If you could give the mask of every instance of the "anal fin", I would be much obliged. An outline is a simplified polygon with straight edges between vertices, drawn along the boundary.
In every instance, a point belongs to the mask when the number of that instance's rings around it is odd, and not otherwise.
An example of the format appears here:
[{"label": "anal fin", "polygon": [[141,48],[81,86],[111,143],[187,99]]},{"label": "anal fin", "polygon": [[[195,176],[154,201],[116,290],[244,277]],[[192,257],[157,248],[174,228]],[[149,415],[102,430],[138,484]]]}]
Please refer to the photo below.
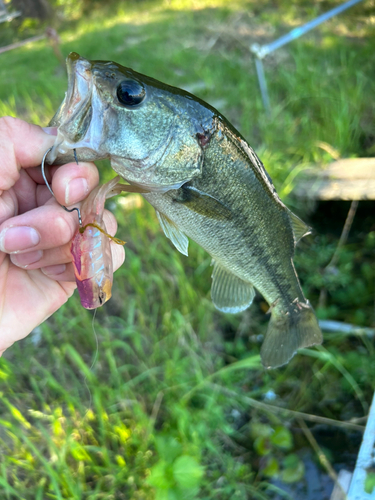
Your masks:
[{"label": "anal fin", "polygon": [[216,262],[215,261],[212,277],[211,297],[215,307],[223,312],[232,313],[238,313],[248,308],[254,299],[255,293],[254,287],[249,283],[242,280]]},{"label": "anal fin", "polygon": [[181,231],[178,228],[168,217],[156,210],[156,214],[164,233],[171,241],[177,249],[180,252],[184,255],[188,256],[188,247],[189,241],[186,235]]}]

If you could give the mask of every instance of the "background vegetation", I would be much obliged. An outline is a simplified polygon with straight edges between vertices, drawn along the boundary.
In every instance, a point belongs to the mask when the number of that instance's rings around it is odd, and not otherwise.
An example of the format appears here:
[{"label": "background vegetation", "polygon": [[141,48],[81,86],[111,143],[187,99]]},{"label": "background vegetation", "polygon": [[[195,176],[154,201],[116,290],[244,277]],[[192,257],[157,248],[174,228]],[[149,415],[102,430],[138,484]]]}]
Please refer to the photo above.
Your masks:
[{"label": "background vegetation", "polygon": [[[375,350],[371,338],[326,334],[324,346],[300,352],[286,367],[266,373],[259,364],[259,350],[268,319],[264,314],[268,307],[260,295],[250,310],[235,316],[217,312],[210,301],[210,257],[192,241],[188,259],[177,252],[163,235],[151,206],[126,211],[120,201],[111,204],[120,223],[118,236],[126,241],[126,262],[116,274],[112,300],[95,315],[83,309],[75,295],[68,304],[0,359],[0,497],[6,499],[148,499],[329,499],[335,475],[342,467],[353,468],[374,386]],[[45,21],[22,17],[0,26],[1,46],[40,33],[49,22],[59,31],[63,56],[73,50],[90,59],[108,59],[190,91],[217,107],[244,135],[262,158],[283,200],[317,230],[298,245],[295,262],[305,291],[320,317],[375,327],[375,246],[374,203],[361,202],[349,239],[334,269],[325,269],[334,254],[349,205],[337,202],[310,207],[293,197],[293,190],[306,166],[328,164],[331,155],[317,146],[318,140],[330,144],[342,157],[373,156],[375,152],[374,108],[375,2],[367,0],[269,57],[265,62],[273,115],[267,118],[262,107],[249,44],[267,42],[336,5],[336,1],[177,0],[128,2],[53,0],[55,18]],[[10,114],[46,126],[66,91],[66,74],[48,43],[41,41],[0,55],[0,115]],[[104,162],[100,166],[104,180],[114,174]]]}]

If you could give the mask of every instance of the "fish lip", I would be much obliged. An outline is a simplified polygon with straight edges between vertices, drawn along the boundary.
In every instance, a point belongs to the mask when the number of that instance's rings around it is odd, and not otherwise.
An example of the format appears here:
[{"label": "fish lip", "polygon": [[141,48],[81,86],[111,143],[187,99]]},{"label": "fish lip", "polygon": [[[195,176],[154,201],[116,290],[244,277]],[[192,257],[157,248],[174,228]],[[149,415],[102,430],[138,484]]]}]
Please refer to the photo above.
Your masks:
[{"label": "fish lip", "polygon": [[64,99],[58,112],[60,114],[58,122],[56,124],[58,128],[56,140],[48,159],[49,163],[53,162],[59,155],[64,155],[70,150],[75,149],[86,135],[90,127],[92,106],[91,105],[93,86],[92,65],[90,61],[80,56],[76,52],[71,52],[66,59],[68,78],[68,88]]},{"label": "fish lip", "polygon": [[[90,88],[90,83],[92,79],[92,75],[89,76],[86,74],[88,70],[91,70],[91,63],[74,52],[71,52],[66,59],[68,78],[68,89],[63,104],[63,110],[62,121],[58,126],[63,126],[69,115],[74,114],[70,111],[79,101],[79,97],[82,97],[82,84],[80,89],[79,82],[87,82],[88,91]],[[74,99],[76,99],[76,103],[74,103]]]},{"label": "fish lip", "polygon": [[68,87],[66,97],[65,99],[66,103],[66,107],[70,105],[72,100],[75,83],[75,65],[71,57],[72,53],[71,54],[69,54],[66,60],[68,77]]},{"label": "fish lip", "polygon": [[[68,76],[69,80],[68,83],[67,108],[65,116],[66,122],[62,124],[62,126],[67,125],[75,119],[76,117],[84,112],[84,117],[88,113],[91,106],[91,97],[93,84],[92,79],[91,62],[74,53],[70,53],[67,59]],[[81,132],[80,137],[84,136],[88,128],[87,126],[85,131]],[[69,129],[65,131],[69,133]]]}]

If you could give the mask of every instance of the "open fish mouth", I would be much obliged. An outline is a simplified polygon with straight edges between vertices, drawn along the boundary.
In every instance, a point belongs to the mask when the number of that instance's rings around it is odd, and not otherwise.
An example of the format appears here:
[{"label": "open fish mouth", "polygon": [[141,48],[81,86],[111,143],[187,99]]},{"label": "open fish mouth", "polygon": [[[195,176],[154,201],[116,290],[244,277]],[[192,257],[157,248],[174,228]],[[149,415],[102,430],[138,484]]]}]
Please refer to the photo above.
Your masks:
[{"label": "open fish mouth", "polygon": [[[151,191],[177,189],[201,171],[203,152],[197,141],[195,124],[189,124],[187,137],[181,137],[181,117],[178,111],[178,106],[172,98],[175,94],[166,92],[162,84],[156,86],[154,80],[113,62],[97,60],[90,61],[73,52],[67,57],[68,89],[62,103],[49,125],[57,128],[57,134],[54,146],[46,159],[47,163],[59,165],[74,161],[94,161],[106,158],[110,158],[112,168],[130,183],[137,184]],[[187,170],[182,173],[175,168],[176,162],[183,162]],[[183,119],[190,123],[187,117]]]},{"label": "open fish mouth", "polygon": [[64,99],[59,109],[51,121],[49,125],[58,127],[57,137],[54,145],[47,159],[49,163],[64,163],[68,161],[72,161],[74,157],[73,150],[76,150],[78,159],[86,161],[92,161],[104,156],[98,155],[99,138],[101,134],[101,128],[100,121],[96,120],[93,124],[93,99],[95,99],[95,87],[93,83],[92,66],[91,62],[79,56],[76,52],[72,52],[67,59],[68,83],[68,89]]}]

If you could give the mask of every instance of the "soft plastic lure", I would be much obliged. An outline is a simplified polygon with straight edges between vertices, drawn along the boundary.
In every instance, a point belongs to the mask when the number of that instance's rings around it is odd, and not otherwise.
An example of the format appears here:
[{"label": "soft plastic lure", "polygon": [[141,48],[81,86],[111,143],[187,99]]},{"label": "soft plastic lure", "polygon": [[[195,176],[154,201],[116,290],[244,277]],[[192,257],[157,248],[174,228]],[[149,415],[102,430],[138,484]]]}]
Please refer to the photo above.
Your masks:
[{"label": "soft plastic lure", "polygon": [[111,298],[111,292],[113,280],[113,268],[110,241],[124,246],[125,242],[108,234],[103,218],[105,201],[110,198],[123,192],[144,193],[148,191],[137,186],[120,184],[121,177],[118,176],[105,184],[94,189],[84,201],[79,212],[80,226],[73,238],[70,251],[71,251],[77,286],[82,306],[88,309],[98,308]]},{"label": "soft plastic lure", "polygon": [[113,269],[110,245],[111,240],[118,244],[125,245],[123,241],[108,234],[103,218],[105,200],[119,193],[119,189],[115,189],[121,177],[118,176],[107,183],[94,189],[84,201],[81,207],[82,226],[77,231],[72,241],[71,251],[77,286],[82,305],[88,309],[94,309],[101,306],[110,299],[113,280]]},{"label": "soft plastic lure", "polygon": [[[124,246],[125,242],[108,234],[103,219],[105,200],[123,192],[142,193],[147,193],[148,191],[137,186],[120,184],[121,177],[117,176],[105,184],[95,188],[83,202],[80,208],[75,207],[70,209],[61,205],[67,212],[77,211],[80,226],[74,236],[70,248],[77,286],[82,306],[88,309],[94,309],[101,306],[110,299],[113,280],[113,268],[110,241]],[[45,152],[41,165],[41,171],[47,187],[54,197],[54,193],[47,180],[45,173],[45,160],[52,147]],[[74,155],[78,165],[78,160],[74,149]]]}]

